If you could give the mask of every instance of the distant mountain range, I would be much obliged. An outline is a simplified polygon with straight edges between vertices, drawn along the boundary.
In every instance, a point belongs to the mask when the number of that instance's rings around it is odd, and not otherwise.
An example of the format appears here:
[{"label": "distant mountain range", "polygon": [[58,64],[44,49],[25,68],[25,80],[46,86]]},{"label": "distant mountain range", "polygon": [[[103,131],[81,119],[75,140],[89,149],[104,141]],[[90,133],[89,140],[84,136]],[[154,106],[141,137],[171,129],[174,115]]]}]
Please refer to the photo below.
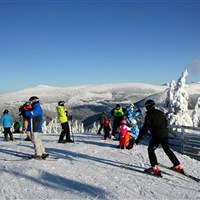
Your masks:
[{"label": "distant mountain range", "polygon": [[[109,117],[111,109],[116,105],[114,104],[119,103],[123,106],[125,106],[132,102],[137,104],[138,106],[143,107],[145,101],[149,98],[154,99],[158,106],[162,106],[165,100],[168,87],[167,85],[154,85],[142,83],[125,83],[123,84],[112,84],[90,85],[86,85],[70,87],[55,87],[44,85],[40,85],[36,87],[5,94],[0,96],[0,112],[3,112],[4,109],[8,109],[14,120],[19,120],[18,111],[19,106],[23,104],[26,101],[32,96],[38,96],[42,105],[44,112],[44,120],[49,121],[56,116],[56,112],[55,108],[59,100],[64,100],[69,111],[69,114],[74,116],[74,119],[81,121],[87,126],[91,125],[95,121],[97,120],[98,116],[102,111],[106,111]],[[200,83],[191,83],[186,85],[185,89],[186,89],[190,97],[189,108],[193,109],[200,94]]]}]

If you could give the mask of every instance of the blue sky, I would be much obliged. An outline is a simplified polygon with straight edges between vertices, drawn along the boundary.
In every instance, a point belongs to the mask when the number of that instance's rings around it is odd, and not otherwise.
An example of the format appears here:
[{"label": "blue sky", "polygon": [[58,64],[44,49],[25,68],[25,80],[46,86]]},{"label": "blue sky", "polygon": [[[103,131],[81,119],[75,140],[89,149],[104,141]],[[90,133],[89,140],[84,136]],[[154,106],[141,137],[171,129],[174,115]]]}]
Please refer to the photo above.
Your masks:
[{"label": "blue sky", "polygon": [[199,67],[200,49],[200,1],[155,1],[107,0],[69,0],[51,0],[29,0],[25,1],[19,0],[0,0],[0,70],[1,75],[0,82],[0,94],[14,91],[43,84],[52,86],[65,87],[77,85],[111,83],[140,82],[154,84],[161,84],[178,79],[185,68],[189,70],[188,82],[196,81],[200,81],[200,76],[197,72],[193,74],[192,67],[194,62],[198,70]]}]

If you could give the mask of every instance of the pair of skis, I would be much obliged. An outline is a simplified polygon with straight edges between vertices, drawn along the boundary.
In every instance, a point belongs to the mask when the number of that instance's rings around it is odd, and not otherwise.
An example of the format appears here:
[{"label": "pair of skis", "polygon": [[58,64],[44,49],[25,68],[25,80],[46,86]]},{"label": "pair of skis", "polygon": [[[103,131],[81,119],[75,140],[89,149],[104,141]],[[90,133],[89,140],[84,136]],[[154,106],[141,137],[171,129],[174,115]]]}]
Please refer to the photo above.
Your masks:
[{"label": "pair of skis", "polygon": [[[160,167],[170,170],[174,172],[182,175],[194,181],[199,182],[200,182],[200,178],[194,176],[185,172],[184,170],[180,172],[177,172],[172,169],[169,167],[165,165],[161,164],[159,164]],[[152,174],[147,172],[147,170],[143,170],[143,171],[139,169],[136,169],[133,165],[125,164],[123,165],[121,165],[125,168],[131,169],[138,172],[147,174],[148,175],[155,176],[153,177],[163,178],[162,171],[161,171],[157,174]]]},{"label": "pair of skis", "polygon": [[59,159],[58,157],[53,156],[49,155],[48,157],[41,159],[43,158],[38,159],[40,158],[34,158],[32,155],[28,154],[12,154],[15,156],[21,158],[19,159],[15,159],[17,160],[11,159],[2,158],[2,160],[7,161],[16,161],[31,160],[42,160],[40,161],[44,160],[45,162],[45,160],[50,161],[55,161]]}]

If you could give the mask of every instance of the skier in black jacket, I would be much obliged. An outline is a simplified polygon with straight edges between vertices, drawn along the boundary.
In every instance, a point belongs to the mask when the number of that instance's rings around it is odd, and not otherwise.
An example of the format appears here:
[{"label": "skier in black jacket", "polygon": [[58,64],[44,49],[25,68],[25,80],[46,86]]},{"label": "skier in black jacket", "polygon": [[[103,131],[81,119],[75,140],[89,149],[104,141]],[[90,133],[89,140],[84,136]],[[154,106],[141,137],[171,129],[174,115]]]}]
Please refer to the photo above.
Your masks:
[{"label": "skier in black jacket", "polygon": [[151,138],[148,147],[148,153],[151,166],[152,167],[145,170],[145,171],[152,174],[158,174],[159,172],[158,164],[157,159],[155,152],[156,148],[161,144],[165,153],[173,164],[172,169],[176,171],[181,172],[184,168],[181,166],[179,161],[171,149],[170,149],[168,141],[168,123],[166,118],[163,112],[155,108],[155,102],[152,100],[148,100],[145,102],[145,106],[147,110],[144,124],[141,129],[135,143],[136,143],[137,145],[144,135],[150,131],[151,134]]}]

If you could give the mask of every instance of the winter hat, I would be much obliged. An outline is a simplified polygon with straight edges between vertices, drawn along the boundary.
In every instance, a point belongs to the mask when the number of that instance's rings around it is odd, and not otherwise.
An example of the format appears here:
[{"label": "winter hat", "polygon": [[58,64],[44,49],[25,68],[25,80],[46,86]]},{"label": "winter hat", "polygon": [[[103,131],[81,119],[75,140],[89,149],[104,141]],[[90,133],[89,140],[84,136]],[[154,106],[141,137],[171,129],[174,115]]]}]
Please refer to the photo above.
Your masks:
[{"label": "winter hat", "polygon": [[65,102],[66,101],[59,101],[58,104],[60,106],[64,106]]},{"label": "winter hat", "polygon": [[120,108],[120,104],[116,104],[116,108]]},{"label": "winter hat", "polygon": [[145,102],[145,106],[147,110],[152,109],[154,106],[155,108],[155,102],[152,100],[148,100]]},{"label": "winter hat", "polygon": [[125,124],[126,126],[126,120],[122,120],[121,123],[121,124]]},{"label": "winter hat", "polygon": [[30,101],[32,106],[33,106],[37,103],[39,102],[39,98],[37,96],[33,96],[29,98],[29,102]]},{"label": "winter hat", "polygon": [[133,125],[137,124],[137,121],[135,119],[131,119],[130,123]]},{"label": "winter hat", "polygon": [[134,103],[132,103],[129,105],[133,108],[134,107]]},{"label": "winter hat", "polygon": [[9,112],[6,108],[3,112],[3,114],[8,114]]},{"label": "winter hat", "polygon": [[109,119],[105,119],[104,122],[105,124],[109,124]]}]

